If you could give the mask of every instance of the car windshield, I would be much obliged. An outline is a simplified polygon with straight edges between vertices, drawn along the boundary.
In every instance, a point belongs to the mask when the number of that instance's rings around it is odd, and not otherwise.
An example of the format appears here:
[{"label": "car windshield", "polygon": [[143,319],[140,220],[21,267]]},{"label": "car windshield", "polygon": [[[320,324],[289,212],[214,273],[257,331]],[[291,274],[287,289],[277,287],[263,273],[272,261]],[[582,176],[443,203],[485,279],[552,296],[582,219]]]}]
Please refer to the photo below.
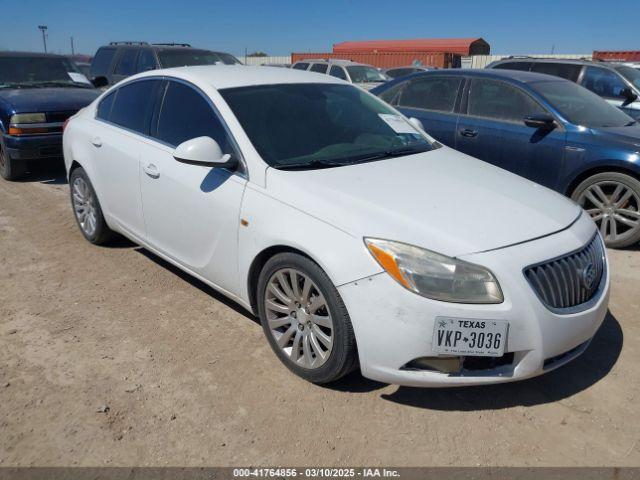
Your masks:
[{"label": "car windshield", "polygon": [[633,119],[592,92],[569,81],[544,81],[531,84],[533,88],[543,96],[569,121],[574,124],[591,128],[608,127],[620,127],[634,124]]},{"label": "car windshield", "polygon": [[387,80],[383,74],[376,69],[372,67],[368,66],[359,65],[357,66],[347,66],[346,68],[353,83],[387,82]]},{"label": "car windshield", "polygon": [[70,87],[93,88],[79,71],[73,62],[64,57],[42,56],[11,56],[0,56],[0,88],[34,88],[54,86]]},{"label": "car windshield", "polygon": [[421,152],[433,149],[434,145],[405,119],[376,98],[351,85],[319,84],[281,84],[222,89],[220,93],[230,107],[258,152],[269,165],[284,169],[340,166]]},{"label": "car windshield", "polygon": [[631,67],[627,66],[620,66],[615,68],[622,76],[636,87],[636,89],[640,90],[640,70],[636,68]]},{"label": "car windshield", "polygon": [[186,66],[209,65],[223,64],[227,65],[242,64],[239,60],[232,55],[226,53],[216,52],[186,48],[178,48],[174,49],[166,49],[158,51],[159,60],[163,68],[168,68]]}]

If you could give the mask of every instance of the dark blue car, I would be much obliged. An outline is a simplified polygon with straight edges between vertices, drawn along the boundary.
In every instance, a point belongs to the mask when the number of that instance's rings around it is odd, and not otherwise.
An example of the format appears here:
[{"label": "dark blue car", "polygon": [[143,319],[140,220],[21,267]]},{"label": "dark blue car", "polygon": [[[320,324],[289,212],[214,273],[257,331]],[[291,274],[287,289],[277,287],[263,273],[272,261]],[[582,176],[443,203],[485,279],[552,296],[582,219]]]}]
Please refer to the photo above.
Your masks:
[{"label": "dark blue car", "polygon": [[640,242],[640,127],[636,121],[598,96],[568,80],[537,73],[502,70],[441,70],[412,75],[390,82],[371,91],[410,117],[419,119],[428,133],[446,145],[520,175],[571,197],[589,212],[598,225],[608,246],[623,247]]},{"label": "dark blue car", "polygon": [[29,162],[37,160],[54,161],[62,161],[62,128],[65,121],[79,110],[93,101],[99,94],[67,57],[57,55],[15,52],[0,52],[0,175],[7,180],[19,179],[27,170]]}]

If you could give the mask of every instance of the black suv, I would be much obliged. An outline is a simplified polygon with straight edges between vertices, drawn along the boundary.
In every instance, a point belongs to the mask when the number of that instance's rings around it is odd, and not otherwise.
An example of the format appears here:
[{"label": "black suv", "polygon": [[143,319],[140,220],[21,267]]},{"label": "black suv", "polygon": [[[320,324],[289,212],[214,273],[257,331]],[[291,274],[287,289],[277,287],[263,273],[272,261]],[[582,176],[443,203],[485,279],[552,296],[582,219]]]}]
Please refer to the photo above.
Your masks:
[{"label": "black suv", "polygon": [[99,48],[92,61],[90,71],[91,80],[96,87],[102,87],[114,84],[131,75],[150,70],[184,66],[224,64],[228,65],[241,64],[239,60],[231,54],[193,48],[189,44],[161,43],[150,44],[145,42],[111,42],[110,44]]},{"label": "black suv", "polygon": [[620,108],[626,113],[636,119],[640,119],[640,71],[629,66],[617,63],[583,60],[537,58],[527,57],[509,57],[489,64],[486,68],[491,68],[530,71],[552,75],[564,78],[577,83],[597,94],[612,104]]}]

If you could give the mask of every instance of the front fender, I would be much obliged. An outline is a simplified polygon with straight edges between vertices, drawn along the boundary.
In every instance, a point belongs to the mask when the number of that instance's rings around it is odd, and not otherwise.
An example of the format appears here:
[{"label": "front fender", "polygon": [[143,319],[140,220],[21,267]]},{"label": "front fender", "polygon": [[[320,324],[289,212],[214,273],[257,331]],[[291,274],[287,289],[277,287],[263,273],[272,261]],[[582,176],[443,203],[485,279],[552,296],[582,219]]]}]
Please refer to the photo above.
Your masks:
[{"label": "front fender", "polygon": [[241,211],[241,219],[248,222],[248,226],[241,226],[239,232],[239,290],[241,298],[249,302],[248,282],[249,272],[254,259],[262,252],[271,247],[289,247],[303,252],[317,263],[327,273],[333,284],[337,286],[382,272],[382,269],[369,253],[362,238],[358,238],[323,221],[269,196],[266,192],[253,184],[249,184],[246,189]]}]

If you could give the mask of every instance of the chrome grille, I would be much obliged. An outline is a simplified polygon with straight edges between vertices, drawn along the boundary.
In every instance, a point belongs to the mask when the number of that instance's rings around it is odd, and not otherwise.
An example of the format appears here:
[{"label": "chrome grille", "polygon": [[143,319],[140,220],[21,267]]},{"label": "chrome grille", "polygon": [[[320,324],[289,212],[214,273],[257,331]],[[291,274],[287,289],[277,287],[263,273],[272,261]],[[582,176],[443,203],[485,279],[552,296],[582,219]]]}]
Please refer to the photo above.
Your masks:
[{"label": "chrome grille", "polygon": [[573,308],[589,302],[598,291],[605,271],[605,255],[604,246],[598,233],[586,246],[577,251],[544,263],[528,267],[524,271],[525,276],[543,303],[552,310]]}]

